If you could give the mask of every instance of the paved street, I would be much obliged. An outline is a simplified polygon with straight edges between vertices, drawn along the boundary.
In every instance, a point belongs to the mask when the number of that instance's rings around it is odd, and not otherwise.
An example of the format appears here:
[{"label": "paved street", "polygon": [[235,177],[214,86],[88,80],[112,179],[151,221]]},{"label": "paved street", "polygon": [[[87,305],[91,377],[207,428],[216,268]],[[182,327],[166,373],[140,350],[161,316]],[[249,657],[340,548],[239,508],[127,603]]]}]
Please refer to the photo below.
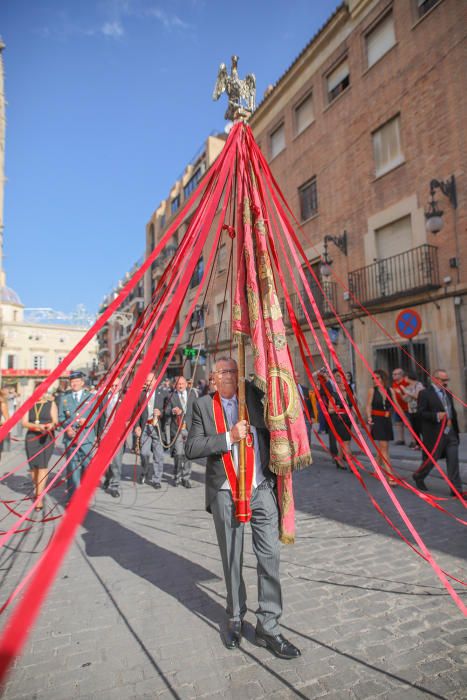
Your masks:
[{"label": "paved street", "polygon": [[[323,452],[315,451],[315,466],[295,476],[298,539],[294,546],[283,547],[282,566],[284,601],[283,631],[303,652],[298,661],[281,661],[252,643],[255,622],[256,570],[249,536],[246,541],[245,572],[250,604],[244,641],[240,651],[227,651],[219,639],[219,627],[223,620],[224,588],[212,520],[203,508],[203,467],[195,464],[192,490],[172,487],[170,458],[161,492],[133,483],[134,455],[127,454],[121,502],[99,491],[23,652],[7,682],[3,696],[7,700],[31,699],[64,700],[75,698],[129,699],[248,698],[439,698],[466,699],[467,633],[464,618],[427,564],[408,549],[376,512],[352,474],[337,471]],[[454,520],[430,508],[405,490],[397,489],[398,497],[442,567],[458,577],[467,577],[465,529]],[[2,603],[44,548],[57,525],[57,521],[34,526],[30,532],[17,535],[11,547],[4,550],[1,561]],[[30,486],[24,473],[0,483],[2,499],[24,495]],[[381,484],[366,476],[368,488],[400,526]],[[415,466],[410,451],[402,449],[394,462],[404,476]],[[2,473],[20,456],[20,444],[2,457]],[[426,481],[433,493],[446,494],[447,490],[439,478]],[[445,506],[461,517],[466,515],[461,504],[448,499]],[[15,521],[2,505],[2,530]]]}]

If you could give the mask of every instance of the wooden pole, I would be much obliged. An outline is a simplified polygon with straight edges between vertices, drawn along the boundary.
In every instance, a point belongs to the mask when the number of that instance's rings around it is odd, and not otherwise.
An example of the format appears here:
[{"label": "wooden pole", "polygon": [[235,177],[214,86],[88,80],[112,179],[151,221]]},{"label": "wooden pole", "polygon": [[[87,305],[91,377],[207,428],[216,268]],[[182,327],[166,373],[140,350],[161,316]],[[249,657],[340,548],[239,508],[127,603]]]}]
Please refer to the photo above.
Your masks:
[{"label": "wooden pole", "polygon": [[[245,352],[244,339],[240,335],[238,342],[238,394],[239,416],[239,420],[246,420],[246,403],[245,380]],[[246,439],[241,439],[239,446],[239,472],[238,476],[239,484],[239,502],[244,503],[246,499]]]}]

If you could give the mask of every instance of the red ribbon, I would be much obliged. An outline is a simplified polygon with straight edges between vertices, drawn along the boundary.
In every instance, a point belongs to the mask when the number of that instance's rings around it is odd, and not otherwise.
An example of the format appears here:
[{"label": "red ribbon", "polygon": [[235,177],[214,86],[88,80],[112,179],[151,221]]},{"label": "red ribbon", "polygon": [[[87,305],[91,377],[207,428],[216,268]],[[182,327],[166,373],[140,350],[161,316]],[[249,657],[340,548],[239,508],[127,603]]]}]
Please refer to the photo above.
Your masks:
[{"label": "red ribbon", "polygon": [[[250,438],[246,443],[246,463],[245,498],[240,500],[239,483],[231,450],[222,454],[222,460],[231,491],[235,506],[236,518],[239,522],[248,522],[252,518],[251,504],[250,506],[252,488],[254,471],[254,449]],[[217,391],[213,397],[213,406],[214,420],[216,427],[217,433],[227,433],[228,429],[226,424],[225,417],[219,393]]]}]

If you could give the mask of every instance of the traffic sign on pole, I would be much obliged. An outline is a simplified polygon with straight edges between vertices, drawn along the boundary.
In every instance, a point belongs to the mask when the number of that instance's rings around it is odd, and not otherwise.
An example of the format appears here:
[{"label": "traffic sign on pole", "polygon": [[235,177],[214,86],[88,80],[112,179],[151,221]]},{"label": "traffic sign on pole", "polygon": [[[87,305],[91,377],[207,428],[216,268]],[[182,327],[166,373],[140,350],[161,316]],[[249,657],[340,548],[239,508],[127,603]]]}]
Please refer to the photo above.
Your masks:
[{"label": "traffic sign on pole", "polygon": [[397,315],[395,324],[397,332],[401,337],[410,339],[416,336],[421,331],[422,321],[420,316],[417,311],[410,309],[403,310]]}]

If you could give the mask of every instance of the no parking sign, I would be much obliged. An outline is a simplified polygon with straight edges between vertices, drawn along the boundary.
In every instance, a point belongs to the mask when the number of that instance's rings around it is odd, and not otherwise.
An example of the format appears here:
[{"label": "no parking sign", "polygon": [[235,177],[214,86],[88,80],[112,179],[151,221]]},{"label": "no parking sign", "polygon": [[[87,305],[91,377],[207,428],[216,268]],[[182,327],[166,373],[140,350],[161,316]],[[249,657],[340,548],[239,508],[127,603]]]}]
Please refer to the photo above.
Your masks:
[{"label": "no parking sign", "polygon": [[397,332],[401,337],[411,339],[419,333],[421,329],[422,323],[420,315],[415,310],[409,309],[405,309],[397,315],[395,323]]}]

